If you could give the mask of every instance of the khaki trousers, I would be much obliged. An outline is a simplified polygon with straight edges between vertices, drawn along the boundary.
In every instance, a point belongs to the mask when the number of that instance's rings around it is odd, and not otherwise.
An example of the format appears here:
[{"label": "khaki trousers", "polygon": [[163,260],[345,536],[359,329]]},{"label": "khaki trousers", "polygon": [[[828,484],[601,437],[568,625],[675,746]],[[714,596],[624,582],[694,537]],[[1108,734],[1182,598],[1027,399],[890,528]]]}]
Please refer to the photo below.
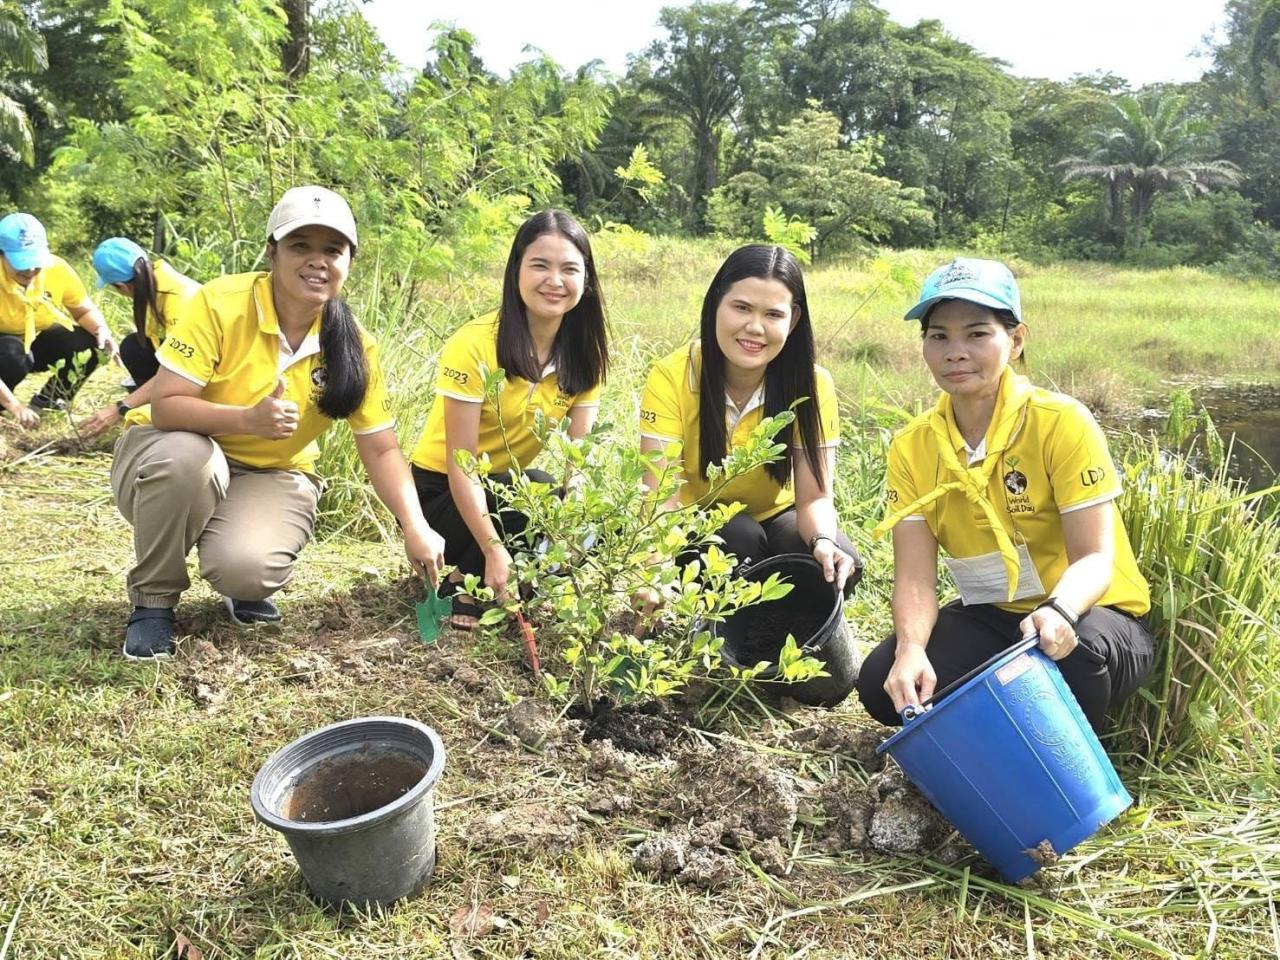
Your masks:
[{"label": "khaki trousers", "polygon": [[263,600],[289,583],[297,556],[312,535],[320,490],[319,481],[302,471],[252,468],[226,459],[219,445],[208,436],[182,431],[162,431],[150,426],[135,426],[125,429],[115,444],[111,475],[112,490],[120,512],[133,527],[136,561],[127,576],[128,595],[135,606],[172,609],[190,583],[185,561],[193,545],[198,547],[200,574],[222,595],[241,600]]}]

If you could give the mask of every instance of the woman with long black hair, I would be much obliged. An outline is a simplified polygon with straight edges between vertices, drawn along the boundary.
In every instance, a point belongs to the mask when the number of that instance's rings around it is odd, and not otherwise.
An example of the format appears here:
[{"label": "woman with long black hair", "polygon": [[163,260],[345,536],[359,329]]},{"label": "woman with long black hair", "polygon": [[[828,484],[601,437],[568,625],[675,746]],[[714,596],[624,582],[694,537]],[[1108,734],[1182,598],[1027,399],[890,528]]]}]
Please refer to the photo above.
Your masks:
[{"label": "woman with long black hair", "polygon": [[444,545],[424,519],[393,428],[394,422],[374,343],[340,296],[357,243],[356,224],[345,199],[322,187],[306,186],[288,190],[270,214],[267,229],[268,272],[222,276],[204,286],[159,349],[151,406],[130,411],[114,452],[111,479],[117,505],[134,529],[136,560],[127,577],[133,610],[126,633],[124,656],[137,660],[172,654],[173,609],[187,585],[186,555],[197,544],[202,574],[222,596],[236,624],[279,621],[281,615],[269,597],[289,582],[297,556],[312,534],[321,482],[314,474],[318,437],[338,419],[348,420],[360,456],[376,492],[401,524],[407,557],[416,571],[435,582]]},{"label": "woman with long black hair", "polygon": [[160,366],[155,354],[164,342],[166,330],[173,326],[184,307],[198,292],[200,284],[180,273],[164,260],[152,260],[138,244],[124,237],[112,237],[100,243],[91,256],[100,287],[108,287],[129,298],[132,306],[133,332],[120,341],[120,356],[133,384],[131,392],[122,399],[97,411],[79,426],[80,434],[87,438],[96,437],[123,418],[131,409],[150,403],[153,379]]},{"label": "woman with long black hair", "polygon": [[[700,337],[657,362],[649,373],[641,405],[641,449],[646,452],[661,450],[673,441],[682,444],[679,465],[683,482],[671,503],[742,503],[744,508],[719,531],[726,549],[742,561],[796,552],[810,554],[822,567],[827,581],[850,593],[862,569],[855,547],[839,529],[833,496],[836,447],[839,442],[839,421],[834,384],[828,371],[815,364],[814,339],[802,273],[794,256],[783,247],[750,244],[733,251],[719,269],[705,294],[701,312]],[[795,408],[795,419],[784,457],[718,486],[708,480],[708,468],[720,464],[731,450],[743,444],[762,419]]]},{"label": "woman with long black hair", "polygon": [[[499,311],[466,323],[448,338],[440,354],[434,400],[421,437],[411,457],[416,485],[427,520],[444,536],[446,561],[457,568],[451,591],[464,573],[477,575],[501,597],[507,589],[515,540],[524,533],[528,519],[512,510],[500,510],[495,497],[457,465],[454,452],[463,449],[477,456],[488,455],[493,468],[489,479],[510,483],[512,471],[523,471],[539,481],[554,482],[548,473],[528,469],[542,447],[533,429],[538,413],[549,419],[569,418],[569,434],[581,438],[592,426],[608,364],[607,333],[603,299],[587,233],[570,214],[550,209],[530,217],[517,231],[506,265]],[[453,625],[464,630],[474,626],[478,610],[464,594],[455,594]],[[501,369],[506,373],[495,404],[484,392],[484,373]]]}]

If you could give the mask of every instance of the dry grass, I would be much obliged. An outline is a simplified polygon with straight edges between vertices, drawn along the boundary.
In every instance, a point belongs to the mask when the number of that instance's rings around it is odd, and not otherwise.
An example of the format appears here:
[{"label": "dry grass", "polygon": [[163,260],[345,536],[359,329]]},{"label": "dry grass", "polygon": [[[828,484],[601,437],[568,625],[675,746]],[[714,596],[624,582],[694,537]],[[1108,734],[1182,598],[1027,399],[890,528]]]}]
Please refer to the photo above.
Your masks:
[{"label": "dry grass", "polygon": [[[0,472],[0,536],[8,561],[0,595],[0,958],[173,958],[176,936],[185,936],[208,957],[702,957],[706,958],[1011,957],[1270,956],[1280,948],[1274,905],[1280,886],[1280,819],[1274,783],[1244,780],[1225,768],[1154,769],[1126,757],[1122,772],[1139,802],[1118,824],[1068,857],[1035,889],[1005,887],[974,857],[950,866],[924,859],[819,852],[814,813],[802,814],[782,877],[766,876],[739,852],[735,882],[714,894],[649,880],[630,869],[631,846],[669,823],[661,798],[670,770],[658,761],[643,761],[633,777],[636,805],[624,814],[579,816],[577,837],[561,851],[485,841],[484,819],[527,803],[553,810],[581,807],[597,785],[587,773],[586,750],[570,742],[535,752],[498,733],[509,703],[534,691],[511,646],[452,634],[441,641],[445,652],[476,671],[440,675],[437,655],[414,640],[403,563],[393,547],[336,539],[310,545],[284,598],[285,628],[241,634],[228,627],[206,586],[191,589],[181,606],[182,654],[166,665],[129,664],[117,652],[126,609],[121,580],[131,552],[128,529],[108,500],[105,455],[53,456],[44,452]],[[437,792],[440,861],[425,895],[385,913],[334,915],[311,902],[282,839],[253,821],[246,795],[255,770],[271,751],[311,728],[373,712],[415,716],[439,730],[448,748],[447,770]],[[834,714],[736,715],[732,742],[767,754],[807,796],[836,771],[859,775],[846,756],[791,747],[785,734],[795,723],[861,723],[855,706]],[[473,903],[491,908],[497,921],[482,937],[454,933],[450,919]]]}]

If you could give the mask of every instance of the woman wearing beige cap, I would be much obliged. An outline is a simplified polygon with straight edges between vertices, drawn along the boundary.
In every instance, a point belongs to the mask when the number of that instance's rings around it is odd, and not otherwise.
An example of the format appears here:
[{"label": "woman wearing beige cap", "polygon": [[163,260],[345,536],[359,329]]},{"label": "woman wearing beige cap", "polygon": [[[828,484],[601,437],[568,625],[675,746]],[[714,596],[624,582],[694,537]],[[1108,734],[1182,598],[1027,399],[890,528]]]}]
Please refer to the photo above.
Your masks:
[{"label": "woman wearing beige cap", "polygon": [[357,451],[378,494],[401,524],[408,558],[417,572],[436,581],[444,543],[425,521],[394,431],[394,422],[374,343],[339,297],[357,245],[356,225],[348,204],[338,195],[317,185],[289,189],[270,214],[267,229],[268,272],[223,276],[204,285],[160,347],[151,405],[130,411],[115,450],[111,479],[117,505],[135,529],[136,562],[127,576],[133,606],[123,652],[133,660],[172,655],[173,609],[187,585],[186,556],[197,545],[202,575],[222,594],[233,621],[241,624],[278,621],[281,616],[269,597],[289,582],[297,555],[311,536],[322,482],[314,475],[318,438],[336,419],[346,419],[354,432]]}]

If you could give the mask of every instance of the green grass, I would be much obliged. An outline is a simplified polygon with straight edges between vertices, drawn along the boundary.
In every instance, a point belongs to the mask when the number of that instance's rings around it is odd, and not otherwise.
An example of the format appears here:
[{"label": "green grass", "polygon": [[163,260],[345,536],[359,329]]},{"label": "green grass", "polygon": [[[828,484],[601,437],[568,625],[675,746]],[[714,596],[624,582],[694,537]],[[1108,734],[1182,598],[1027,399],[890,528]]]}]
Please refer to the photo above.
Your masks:
[{"label": "green grass", "polygon": [[[812,798],[831,775],[862,776],[849,756],[791,745],[793,725],[866,723],[857,705],[765,717],[731,715],[732,742],[769,755],[807,798],[782,877],[765,876],[741,852],[731,888],[711,895],[632,873],[629,849],[669,823],[670,768],[655,760],[640,765],[630,812],[583,817],[578,838],[561,853],[480,841],[487,815],[533,802],[554,810],[583,805],[596,787],[581,749],[569,741],[539,752],[521,748],[499,731],[509,702],[536,693],[509,642],[445,635],[442,651],[477,671],[477,683],[441,674],[439,657],[413,639],[412,585],[398,547],[369,537],[381,524],[340,427],[325,449],[327,536],[307,548],[284,598],[285,627],[242,634],[229,628],[211,591],[198,581],[180,607],[181,657],[164,665],[129,664],[119,656],[131,535],[109,499],[109,442],[78,445],[63,418],[51,416],[33,437],[0,422],[0,538],[7,563],[0,598],[0,958],[173,958],[179,933],[210,957],[963,957],[1259,957],[1280,955],[1280,784],[1274,770],[1276,593],[1264,589],[1273,530],[1219,488],[1163,471],[1130,492],[1131,528],[1151,574],[1180,592],[1166,661],[1112,749],[1136,806],[1027,889],[1002,885],[975,856],[953,863],[825,850]],[[438,792],[441,862],[426,894],[384,915],[332,915],[311,903],[283,840],[254,821],[246,796],[254,772],[270,752],[302,733],[333,720],[377,712],[415,716],[440,730],[450,755]],[[1032,371],[1116,410],[1179,373],[1189,354],[1213,377],[1274,378],[1280,361],[1267,308],[1279,291],[1184,270],[1147,273],[1061,265],[1021,268],[1032,339]],[[904,409],[930,398],[915,327],[899,320],[917,281],[942,256],[919,252],[808,272],[823,362],[834,371],[845,416],[838,493],[841,511],[868,563],[868,576],[846,610],[865,646],[888,630],[889,553],[865,531],[879,512],[885,442]],[[693,334],[704,285],[726,251],[716,246],[624,237],[602,239],[599,252],[615,329],[615,362],[603,413],[628,440],[647,362]],[[363,264],[355,306],[379,337],[400,404],[401,442],[410,447],[425,416],[435,348],[460,320],[493,304],[489,277],[373,299],[375,264]],[[484,937],[453,933],[450,918],[473,903],[491,907],[501,922]],[[1187,740],[1193,701],[1217,711],[1216,741],[1202,723]],[[112,376],[96,375],[82,409],[115,396]],[[1231,689],[1245,692],[1257,722],[1233,725]],[[1195,656],[1232,668],[1206,681]],[[1204,625],[1229,625],[1221,637],[1205,637]],[[1218,589],[1194,589],[1207,570]]]}]

